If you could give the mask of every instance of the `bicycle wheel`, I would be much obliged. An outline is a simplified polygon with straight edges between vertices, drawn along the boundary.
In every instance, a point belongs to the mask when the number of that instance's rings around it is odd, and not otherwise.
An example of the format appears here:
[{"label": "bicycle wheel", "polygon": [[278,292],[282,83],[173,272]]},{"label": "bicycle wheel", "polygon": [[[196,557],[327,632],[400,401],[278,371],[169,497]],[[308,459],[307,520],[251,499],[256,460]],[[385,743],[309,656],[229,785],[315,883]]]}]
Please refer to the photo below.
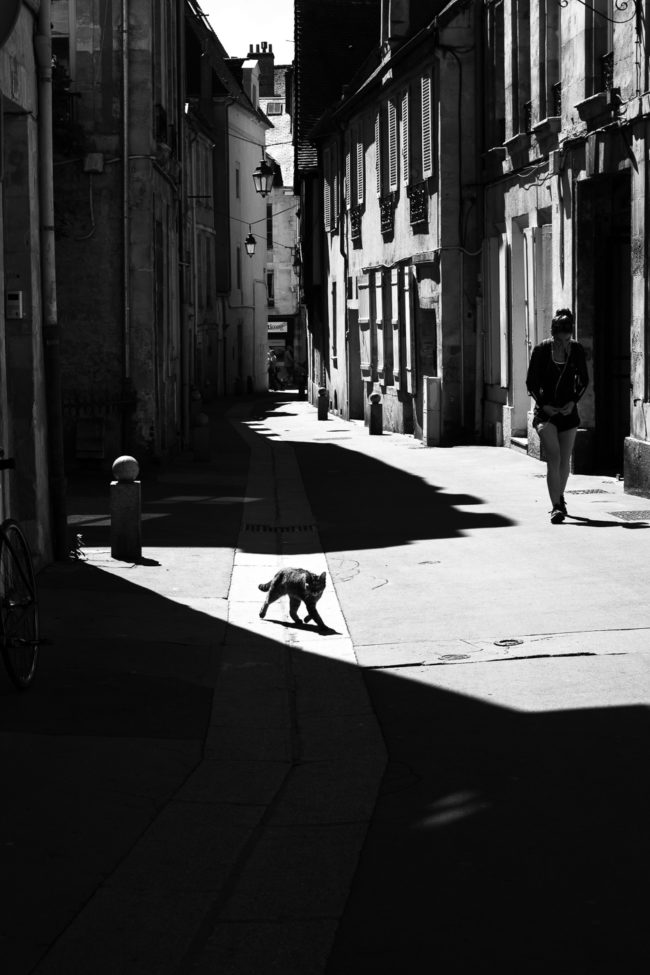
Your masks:
[{"label": "bicycle wheel", "polygon": [[10,519],[4,522],[0,534],[0,645],[5,666],[11,679],[18,689],[24,689],[33,682],[37,666],[39,645],[38,622],[38,609],[31,555],[22,530],[16,522]]}]

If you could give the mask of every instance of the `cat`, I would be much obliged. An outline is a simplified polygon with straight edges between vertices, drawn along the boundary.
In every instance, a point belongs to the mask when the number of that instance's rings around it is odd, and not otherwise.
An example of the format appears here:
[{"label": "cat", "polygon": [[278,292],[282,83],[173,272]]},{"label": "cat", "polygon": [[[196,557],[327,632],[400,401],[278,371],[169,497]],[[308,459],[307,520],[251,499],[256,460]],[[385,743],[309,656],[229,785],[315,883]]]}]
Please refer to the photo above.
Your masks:
[{"label": "cat", "polygon": [[302,600],[305,604],[309,612],[304,621],[314,620],[320,629],[327,629],[316,608],[316,603],[321,597],[325,588],[326,580],[326,572],[318,575],[307,570],[298,568],[285,568],[278,571],[270,581],[257,587],[261,590],[268,593],[258,616],[264,619],[269,604],[284,595],[288,595],[290,602],[290,616],[296,624],[302,624],[297,611]]}]

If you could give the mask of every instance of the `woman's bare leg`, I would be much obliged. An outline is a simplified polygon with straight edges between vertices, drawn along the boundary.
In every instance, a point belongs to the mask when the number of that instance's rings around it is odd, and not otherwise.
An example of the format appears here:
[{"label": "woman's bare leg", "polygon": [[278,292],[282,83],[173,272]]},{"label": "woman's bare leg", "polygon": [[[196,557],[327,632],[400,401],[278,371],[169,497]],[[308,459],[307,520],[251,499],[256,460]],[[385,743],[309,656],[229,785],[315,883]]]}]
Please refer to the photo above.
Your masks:
[{"label": "woman's bare leg", "polygon": [[550,422],[546,422],[539,427],[540,440],[544,448],[547,466],[547,486],[551,502],[554,508],[557,505],[563,492],[563,484],[561,478],[561,458],[560,437],[556,425]]},{"label": "woman's bare leg", "polygon": [[560,453],[559,470],[559,476],[560,496],[563,496],[569,476],[570,470],[571,457],[576,439],[577,427],[569,430],[561,432],[558,436]]}]

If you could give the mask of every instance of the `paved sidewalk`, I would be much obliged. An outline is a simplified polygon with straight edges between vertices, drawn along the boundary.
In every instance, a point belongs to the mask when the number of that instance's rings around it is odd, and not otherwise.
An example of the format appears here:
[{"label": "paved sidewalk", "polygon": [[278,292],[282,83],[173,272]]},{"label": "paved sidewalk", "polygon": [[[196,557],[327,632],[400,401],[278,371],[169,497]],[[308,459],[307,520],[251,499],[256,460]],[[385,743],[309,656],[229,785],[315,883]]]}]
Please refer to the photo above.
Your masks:
[{"label": "paved sidewalk", "polygon": [[115,562],[108,547],[107,484],[89,475],[75,485],[69,519],[83,535],[85,560],[51,567],[39,577],[43,628],[53,639],[33,689],[22,697],[4,693],[0,736],[12,803],[2,811],[9,856],[3,875],[14,899],[5,915],[0,955],[3,972],[50,975],[205,972],[322,971],[343,909],[383,773],[385,755],[334,590],[330,585],[319,605],[331,632],[292,625],[284,601],[273,605],[265,621],[258,616],[263,597],[256,586],[292,560],[319,573],[327,568],[291,447],[271,446],[241,422],[255,406],[254,399],[221,415],[212,409],[213,462],[144,473],[144,547],[141,565]]},{"label": "paved sidewalk", "polygon": [[[69,519],[83,535],[86,560],[49,567],[39,578],[43,629],[51,638],[34,688],[20,696],[1,683],[0,735],[7,799],[1,808],[3,913],[0,968],[9,975],[273,975],[409,971],[479,971],[500,937],[516,947],[515,926],[535,938],[516,909],[518,887],[543,915],[537,896],[554,898],[552,876],[533,889],[518,873],[513,855],[526,862],[523,823],[549,834],[547,873],[555,845],[567,857],[572,849],[545,793],[558,798],[571,837],[586,836],[599,848],[598,865],[621,904],[606,902],[611,917],[637,919],[627,889],[631,849],[648,866],[642,819],[650,812],[642,760],[649,744],[650,649],[650,500],[627,496],[615,478],[572,477],[568,498],[572,519],[551,527],[542,465],[513,451],[476,447],[430,450],[398,434],[370,437],[365,426],[332,416],[320,422],[310,404],[281,394],[211,405],[212,461],[184,461],[143,473],[144,559],[137,566],[111,560],[108,537],[108,478],[87,474],[71,481]],[[260,621],[258,584],[291,563],[329,574],[319,609],[331,632],[293,626],[282,600]],[[497,919],[493,880],[509,838],[514,852],[506,861],[515,895],[498,888],[513,924]],[[608,793],[622,789],[617,809],[598,804],[598,780]],[[548,960],[532,959],[520,971],[548,971]],[[590,908],[606,931],[605,900]],[[577,801],[576,767],[589,784]],[[627,861],[616,875],[614,849]],[[621,843],[612,847],[607,816]]]}]

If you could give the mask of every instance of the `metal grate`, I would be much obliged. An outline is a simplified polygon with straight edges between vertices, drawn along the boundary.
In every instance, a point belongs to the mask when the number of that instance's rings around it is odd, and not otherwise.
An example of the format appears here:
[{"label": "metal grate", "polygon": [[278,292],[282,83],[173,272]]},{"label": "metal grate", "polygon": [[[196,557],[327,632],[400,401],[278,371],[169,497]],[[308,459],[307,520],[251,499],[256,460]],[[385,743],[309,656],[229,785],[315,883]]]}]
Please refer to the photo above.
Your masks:
[{"label": "metal grate", "polygon": [[634,511],[619,511],[607,512],[615,517],[628,521],[643,521],[650,520],[650,510],[638,510]]},{"label": "metal grate", "polygon": [[301,525],[273,525],[254,523],[247,523],[243,526],[245,531],[256,532],[269,532],[282,533],[305,532],[315,531],[317,527],[313,524]]},{"label": "metal grate", "polygon": [[578,495],[607,494],[613,493],[602,489],[576,489],[574,490],[567,490],[565,494]]}]

